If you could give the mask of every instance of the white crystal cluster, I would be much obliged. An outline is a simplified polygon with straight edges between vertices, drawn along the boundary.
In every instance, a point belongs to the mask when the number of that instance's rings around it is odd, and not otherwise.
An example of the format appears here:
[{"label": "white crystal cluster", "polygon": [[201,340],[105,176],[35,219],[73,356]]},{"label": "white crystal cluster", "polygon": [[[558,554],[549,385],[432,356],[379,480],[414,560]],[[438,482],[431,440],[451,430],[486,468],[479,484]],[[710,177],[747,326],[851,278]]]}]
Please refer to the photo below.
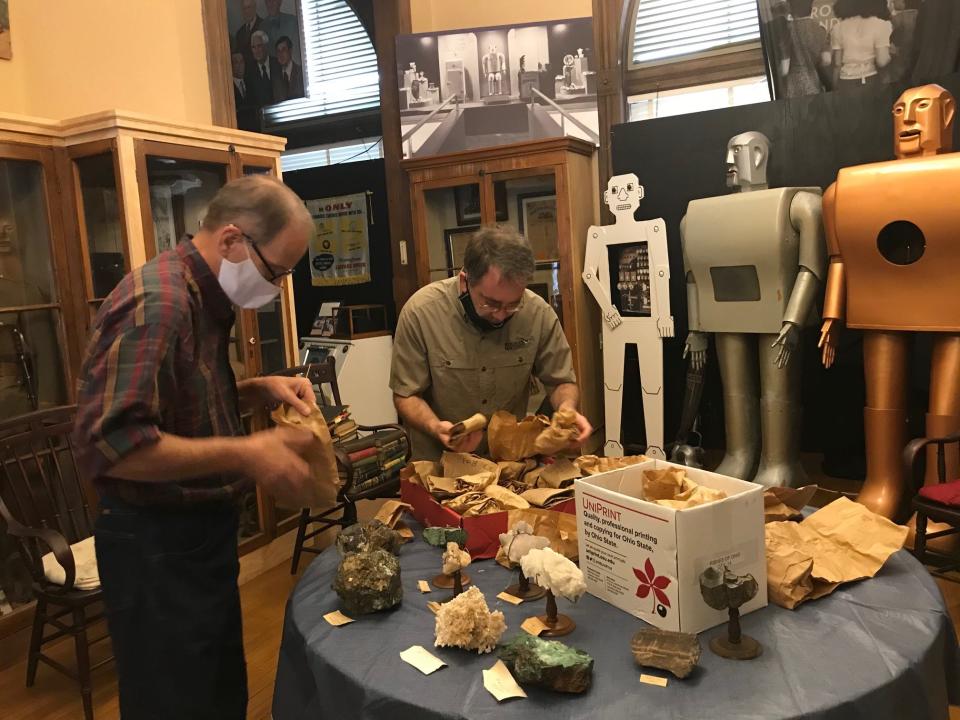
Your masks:
[{"label": "white crystal cluster", "polygon": [[435,633],[435,647],[457,647],[482,653],[492,652],[506,629],[505,617],[501,611],[490,612],[482,593],[477,587],[473,586],[440,607],[436,614]]},{"label": "white crystal cluster", "polygon": [[499,534],[499,540],[511,563],[518,564],[531,549],[539,549],[547,547],[550,543],[549,539],[533,534],[533,529],[526,521],[519,521],[512,527],[508,533]]},{"label": "white crystal cluster", "polygon": [[551,590],[554,595],[563,597],[572,602],[576,602],[586,591],[586,587],[583,574],[577,565],[562,555],[548,548],[529,550],[520,562],[524,575],[542,587]]}]

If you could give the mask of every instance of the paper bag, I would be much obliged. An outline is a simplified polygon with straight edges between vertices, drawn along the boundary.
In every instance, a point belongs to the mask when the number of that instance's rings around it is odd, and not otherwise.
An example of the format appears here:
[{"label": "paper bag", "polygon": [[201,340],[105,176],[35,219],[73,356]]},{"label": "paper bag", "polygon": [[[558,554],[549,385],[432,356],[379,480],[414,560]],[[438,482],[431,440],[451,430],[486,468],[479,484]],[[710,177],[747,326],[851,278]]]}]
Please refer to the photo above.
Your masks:
[{"label": "paper bag", "polygon": [[277,506],[295,511],[305,507],[320,509],[332,507],[336,502],[339,476],[333,445],[326,422],[319,408],[313,407],[310,416],[304,416],[286,404],[282,404],[273,411],[271,416],[276,425],[301,428],[311,431],[314,436],[314,441],[302,458],[310,464],[312,482],[300,497],[276,497]]},{"label": "paper bag", "polygon": [[497,478],[500,471],[498,465],[491,461],[469,453],[457,453],[446,451],[441,456],[442,475],[451,478],[458,478],[486,472],[491,473]]},{"label": "paper bag", "polygon": [[505,488],[498,485],[489,485],[484,488],[484,493],[498,501],[505,509],[523,509],[531,507],[529,502],[515,493]]},{"label": "paper bag", "polygon": [[518,423],[515,417],[511,413],[504,411],[498,411],[491,419],[488,429],[488,445],[491,457],[496,461],[521,461],[537,455],[536,442],[541,432],[549,426],[549,421],[543,416],[531,416]]},{"label": "paper bag", "polygon": [[578,478],[582,475],[579,469],[572,461],[567,458],[559,457],[552,464],[545,466],[536,479],[536,487],[554,489],[564,487],[572,484],[574,480]]},{"label": "paper bag", "polygon": [[902,548],[909,530],[873,513],[865,507],[844,497],[829,504],[800,523],[786,522],[773,522],[766,524],[766,550],[768,569],[768,591],[770,600],[790,609],[807,600],[815,599],[831,593],[839,584],[873,577],[893,553]]},{"label": "paper bag", "polygon": [[547,508],[573,496],[574,490],[572,487],[566,488],[558,488],[542,487],[525,491],[521,496],[525,500],[532,506]]},{"label": "paper bag", "polygon": [[[550,540],[550,548],[575,562],[578,558],[578,537],[576,516],[568,513],[535,508],[531,508],[523,510],[509,510],[507,514],[507,531],[518,522],[523,521],[528,523],[533,529],[533,534],[545,537]],[[495,560],[504,567],[511,568],[505,552],[501,545]]]},{"label": "paper bag", "polygon": [[481,431],[487,426],[487,418],[482,414],[478,413],[465,420],[454,424],[450,432],[450,439],[452,444],[455,444],[468,435],[472,433]]},{"label": "paper bag", "polygon": [[576,413],[571,410],[561,410],[554,413],[550,425],[539,434],[535,441],[535,451],[542,455],[553,455],[566,449],[578,439],[579,433],[576,423]]},{"label": "paper bag", "polygon": [[442,470],[439,463],[430,461],[413,461],[401,470],[400,475],[401,481],[413,482],[429,492],[430,489],[428,478],[431,476],[442,476]]},{"label": "paper bag", "polygon": [[405,511],[412,510],[412,505],[396,500],[387,500],[376,514],[374,518],[388,527],[395,528],[402,515]]},{"label": "paper bag", "polygon": [[499,484],[512,488],[518,484],[527,485],[524,479],[527,474],[536,467],[536,461],[532,459],[527,459],[526,461],[520,462],[502,461],[497,463],[499,470]]}]

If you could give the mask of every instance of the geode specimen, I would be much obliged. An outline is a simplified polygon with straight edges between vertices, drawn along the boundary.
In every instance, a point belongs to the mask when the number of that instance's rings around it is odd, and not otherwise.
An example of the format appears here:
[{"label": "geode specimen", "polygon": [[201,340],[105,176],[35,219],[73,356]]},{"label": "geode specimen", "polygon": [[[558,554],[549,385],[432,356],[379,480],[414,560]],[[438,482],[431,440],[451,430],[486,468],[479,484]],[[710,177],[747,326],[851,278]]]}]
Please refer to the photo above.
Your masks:
[{"label": "geode specimen", "polygon": [[402,538],[399,533],[377,520],[373,520],[365,524],[355,524],[342,530],[337,537],[336,542],[339,553],[343,557],[351,553],[372,551],[378,549],[385,550],[395,555],[399,554]]},{"label": "geode specimen", "polygon": [[725,565],[721,571],[713,567],[708,567],[700,576],[699,581],[702,596],[707,605],[716,610],[723,610],[733,608],[738,608],[753,598],[758,593],[758,584],[751,574],[739,576],[732,572]]},{"label": "geode specimen", "polygon": [[631,649],[638,665],[657,668],[669,671],[680,679],[687,677],[697,665],[701,655],[701,647],[695,634],[678,632],[654,628],[646,628],[636,632],[631,641]]},{"label": "geode specimen", "polygon": [[432,546],[445,548],[448,542],[456,542],[462,547],[466,545],[467,539],[466,531],[460,528],[440,527],[427,527],[422,530],[422,535],[425,542]]},{"label": "geode specimen", "polygon": [[482,593],[475,585],[440,607],[436,614],[435,631],[435,647],[458,647],[483,653],[492,652],[507,627],[502,611],[490,612]]},{"label": "geode specimen", "polygon": [[377,549],[366,552],[357,552],[346,555],[340,562],[333,586],[340,598],[348,614],[355,615],[367,614],[391,608],[399,604],[402,599],[401,571],[399,561],[396,556],[382,549]]},{"label": "geode specimen", "polygon": [[566,645],[562,642],[542,639],[526,633],[521,633],[500,648],[498,653],[500,658],[507,666],[518,683],[538,685],[558,692],[581,693],[589,689],[592,679],[593,658],[585,652]]}]

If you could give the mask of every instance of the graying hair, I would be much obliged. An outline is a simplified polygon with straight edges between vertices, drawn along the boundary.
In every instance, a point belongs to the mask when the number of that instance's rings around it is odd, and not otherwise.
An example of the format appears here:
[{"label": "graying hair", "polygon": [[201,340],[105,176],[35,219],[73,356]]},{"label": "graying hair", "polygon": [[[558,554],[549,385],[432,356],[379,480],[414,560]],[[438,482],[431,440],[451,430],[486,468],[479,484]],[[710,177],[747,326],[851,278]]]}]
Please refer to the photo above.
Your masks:
[{"label": "graying hair", "polygon": [[235,179],[222,187],[216,194],[208,207],[202,226],[206,231],[213,231],[233,222],[260,244],[268,244],[291,223],[298,223],[312,232],[313,221],[302,201],[289,187],[271,176],[259,174]]},{"label": "graying hair", "polygon": [[250,37],[251,41],[251,45],[254,39],[259,38],[262,40],[263,44],[269,46],[269,36],[266,32],[261,30],[257,30],[252,33]]},{"label": "graying hair", "polygon": [[493,267],[497,267],[504,278],[513,282],[528,282],[532,279],[535,269],[535,259],[529,244],[525,237],[512,229],[500,227],[483,227],[470,238],[465,248],[463,268],[470,284],[477,282]]}]

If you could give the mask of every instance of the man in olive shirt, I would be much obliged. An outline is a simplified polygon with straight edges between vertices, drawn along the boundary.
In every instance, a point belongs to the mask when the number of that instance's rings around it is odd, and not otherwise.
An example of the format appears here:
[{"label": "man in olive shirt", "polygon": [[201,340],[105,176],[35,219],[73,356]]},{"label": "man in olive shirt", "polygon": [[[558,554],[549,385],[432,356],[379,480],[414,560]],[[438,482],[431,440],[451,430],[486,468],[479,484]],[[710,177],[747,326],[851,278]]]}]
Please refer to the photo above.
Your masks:
[{"label": "man in olive shirt", "polygon": [[[483,228],[470,239],[464,252],[464,267],[457,277],[431,283],[413,295],[400,313],[395,339],[390,383],[399,415],[409,429],[414,459],[437,459],[444,449],[471,453],[480,446],[484,434],[475,432],[454,445],[449,438],[452,425],[478,412],[488,417],[502,409],[522,418],[526,413],[532,375],[538,378],[548,390],[552,408],[577,410],[579,395],[570,349],[554,310],[536,294],[526,289],[535,269],[534,255],[523,236],[503,228]],[[583,442],[593,432],[589,422],[577,412],[577,425],[581,432],[574,446]]]}]

